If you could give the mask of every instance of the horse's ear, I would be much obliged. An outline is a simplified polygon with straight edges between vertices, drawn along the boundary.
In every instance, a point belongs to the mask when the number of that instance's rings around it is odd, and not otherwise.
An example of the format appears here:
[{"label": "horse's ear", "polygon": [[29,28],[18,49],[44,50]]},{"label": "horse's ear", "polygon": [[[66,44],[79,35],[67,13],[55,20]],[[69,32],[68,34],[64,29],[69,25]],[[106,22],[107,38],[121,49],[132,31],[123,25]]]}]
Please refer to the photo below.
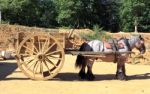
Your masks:
[{"label": "horse's ear", "polygon": [[142,39],[141,33],[140,35],[139,33],[139,38]]},{"label": "horse's ear", "polygon": [[144,40],[141,34],[140,33],[139,38],[140,40]]}]

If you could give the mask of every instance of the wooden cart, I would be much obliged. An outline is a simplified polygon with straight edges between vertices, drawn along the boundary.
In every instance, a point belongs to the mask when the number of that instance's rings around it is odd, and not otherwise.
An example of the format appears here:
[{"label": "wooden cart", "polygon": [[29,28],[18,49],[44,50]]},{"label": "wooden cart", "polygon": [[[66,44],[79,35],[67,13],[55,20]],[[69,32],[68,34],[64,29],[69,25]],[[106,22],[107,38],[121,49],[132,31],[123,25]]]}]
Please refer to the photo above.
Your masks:
[{"label": "wooden cart", "polygon": [[[12,27],[7,25],[2,26],[4,27],[0,27],[0,50],[3,51],[8,50],[8,48],[14,48],[13,50],[15,57],[17,61],[18,66],[23,73],[28,77],[35,80],[47,80],[52,78],[56,75],[58,74],[64,63],[65,57],[65,48],[74,48],[69,45],[65,43],[69,41],[69,39],[72,40],[74,40],[68,36],[70,36],[70,34],[69,33],[65,33],[51,32],[43,32],[43,31],[39,29],[29,30],[29,31],[23,28],[25,27],[18,28],[18,27],[13,30],[14,26]],[[69,42],[73,43],[73,41],[71,41]],[[16,32],[11,32],[11,31],[15,31]]]}]

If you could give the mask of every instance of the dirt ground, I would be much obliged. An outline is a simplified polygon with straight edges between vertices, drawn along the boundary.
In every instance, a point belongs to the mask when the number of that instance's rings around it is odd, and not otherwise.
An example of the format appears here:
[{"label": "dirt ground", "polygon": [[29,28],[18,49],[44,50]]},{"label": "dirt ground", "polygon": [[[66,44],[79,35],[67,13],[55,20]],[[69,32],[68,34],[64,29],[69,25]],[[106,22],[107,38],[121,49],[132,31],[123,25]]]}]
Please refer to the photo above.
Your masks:
[{"label": "dirt ground", "polygon": [[62,70],[61,71],[54,79],[46,81],[34,81],[29,79],[17,68],[16,61],[14,60],[1,61],[0,64],[0,94],[150,94],[150,66],[148,65],[138,65],[126,64],[126,68],[128,77],[128,81],[121,81],[114,79],[115,75],[116,68],[116,64],[113,63],[95,62],[94,66],[93,71],[96,77],[95,81],[82,81],[82,80],[78,78],[78,74],[77,74],[79,70],[74,68],[74,64],[76,57],[77,56],[66,55],[66,58],[65,63]]}]

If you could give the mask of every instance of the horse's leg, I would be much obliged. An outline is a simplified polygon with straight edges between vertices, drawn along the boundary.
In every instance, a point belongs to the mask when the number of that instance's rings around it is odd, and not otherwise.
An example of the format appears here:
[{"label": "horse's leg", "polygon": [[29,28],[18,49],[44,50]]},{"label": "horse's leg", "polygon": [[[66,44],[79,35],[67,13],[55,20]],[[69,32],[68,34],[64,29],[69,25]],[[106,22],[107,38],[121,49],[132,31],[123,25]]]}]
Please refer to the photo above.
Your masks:
[{"label": "horse's leg", "polygon": [[94,59],[87,59],[87,70],[88,68],[87,73],[87,79],[91,81],[95,79],[95,77],[92,72],[92,68],[94,61]]},{"label": "horse's leg", "polygon": [[124,64],[122,68],[124,74],[127,78],[126,74],[125,63]]},{"label": "horse's leg", "polygon": [[80,72],[79,73],[79,77],[82,79],[86,79],[86,75],[85,71],[86,63],[84,63],[81,68]]},{"label": "horse's leg", "polygon": [[117,67],[116,78],[120,80],[126,80],[125,66],[125,59],[124,58],[120,58],[119,60],[118,58]]}]

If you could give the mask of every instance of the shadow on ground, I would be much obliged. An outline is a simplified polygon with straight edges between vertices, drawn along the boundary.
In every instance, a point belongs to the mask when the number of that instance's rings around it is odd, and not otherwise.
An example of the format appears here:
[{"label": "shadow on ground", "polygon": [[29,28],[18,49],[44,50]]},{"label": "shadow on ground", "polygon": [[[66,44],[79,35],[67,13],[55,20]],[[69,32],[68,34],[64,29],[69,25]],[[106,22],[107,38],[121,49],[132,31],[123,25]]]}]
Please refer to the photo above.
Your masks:
[{"label": "shadow on ground", "polygon": [[[18,73],[16,72],[23,73],[20,71],[16,71],[17,67],[17,65],[14,61],[14,63],[2,62],[0,64],[0,80],[31,80],[28,78],[22,78],[21,76],[19,77],[6,77],[12,74],[13,72]],[[53,80],[51,81],[84,81],[80,79],[79,80],[78,73],[75,73],[67,72],[65,73],[60,73],[55,77],[53,79],[49,80],[49,81]],[[94,81],[110,80],[115,80],[115,74],[95,74],[96,79]],[[128,76],[128,80],[137,80],[150,79],[150,73],[146,73],[144,74],[132,75]]]},{"label": "shadow on ground", "polygon": [[[78,74],[76,73],[60,73],[53,79],[52,80],[69,81],[82,81],[78,76]],[[95,80],[94,81],[111,80],[117,80],[115,78],[115,74],[95,74]],[[141,74],[128,76],[128,80],[137,80],[150,79],[150,73],[144,73],[146,74]]]},{"label": "shadow on ground", "polygon": [[11,72],[14,72],[17,67],[17,65],[14,61],[14,63],[2,62],[0,64],[0,80],[6,79],[5,78],[9,75],[13,73]]},{"label": "shadow on ground", "polygon": [[15,77],[6,77],[8,76],[15,72],[15,73],[20,72],[22,71],[15,71],[18,67],[16,63],[17,62],[10,62],[12,63],[4,62],[0,62],[0,80],[25,80],[29,78],[21,78],[17,77],[19,78]]}]

